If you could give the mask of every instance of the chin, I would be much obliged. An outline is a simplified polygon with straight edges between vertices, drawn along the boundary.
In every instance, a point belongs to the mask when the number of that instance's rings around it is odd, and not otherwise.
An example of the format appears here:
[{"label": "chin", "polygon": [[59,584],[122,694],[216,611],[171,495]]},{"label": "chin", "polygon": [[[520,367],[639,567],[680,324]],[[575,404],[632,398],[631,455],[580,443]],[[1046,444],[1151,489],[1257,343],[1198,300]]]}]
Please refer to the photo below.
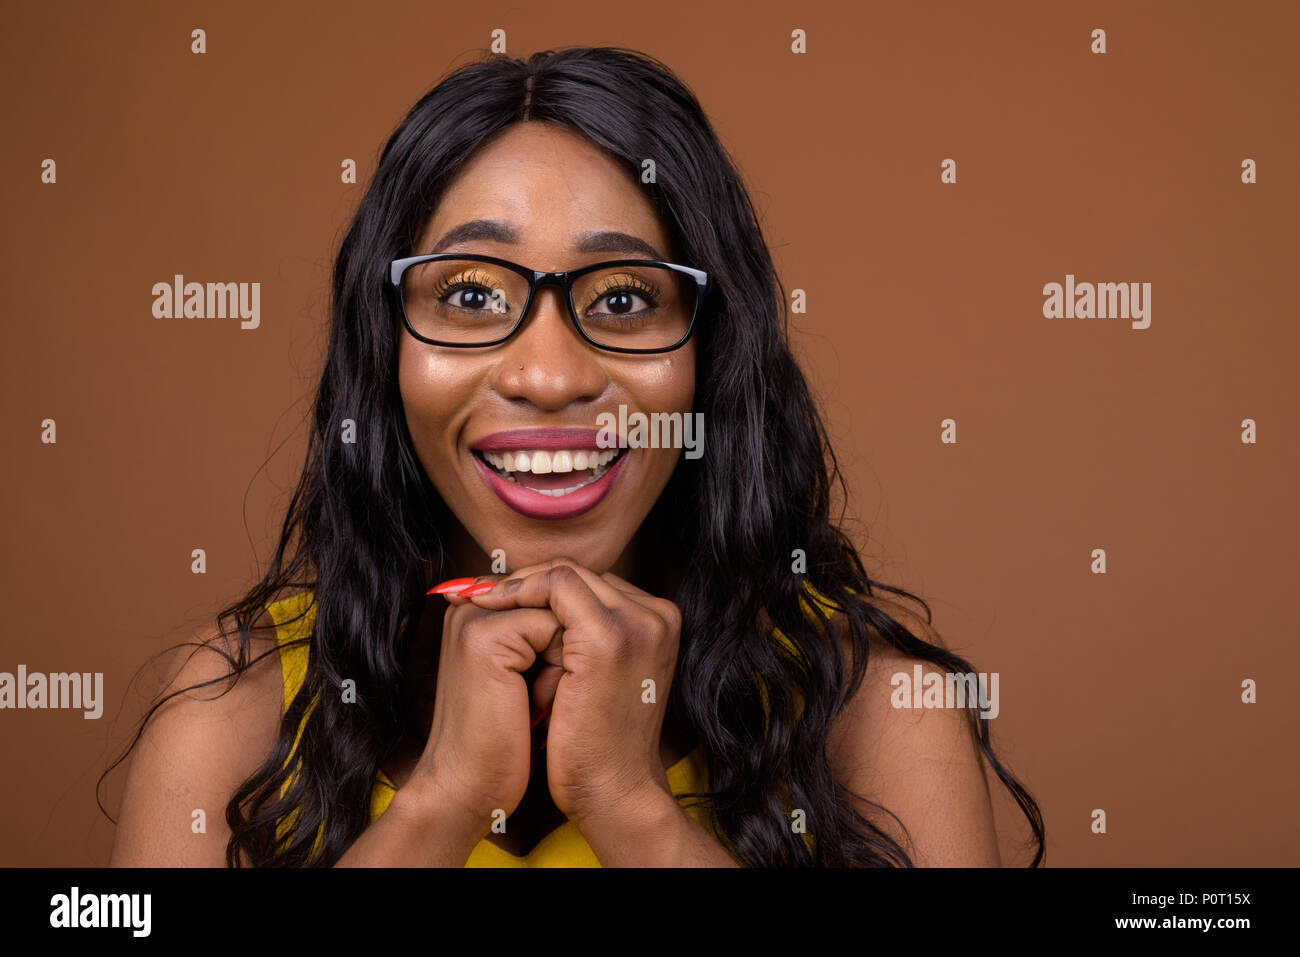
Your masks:
[{"label": "chin", "polygon": [[547,542],[524,550],[506,551],[507,566],[510,571],[562,558],[570,559],[598,574],[603,574],[613,569],[623,551],[611,555],[607,542],[602,542],[607,547],[596,549],[590,543],[582,539],[558,535],[553,537],[549,536]]}]

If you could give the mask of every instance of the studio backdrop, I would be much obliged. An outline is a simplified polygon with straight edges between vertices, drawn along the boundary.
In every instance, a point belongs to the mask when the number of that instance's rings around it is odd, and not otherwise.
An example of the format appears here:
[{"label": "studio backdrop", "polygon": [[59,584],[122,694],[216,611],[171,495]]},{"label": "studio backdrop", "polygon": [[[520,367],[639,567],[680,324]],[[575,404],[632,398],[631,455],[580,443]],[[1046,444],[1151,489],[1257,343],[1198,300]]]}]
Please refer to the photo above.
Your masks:
[{"label": "studio backdrop", "polygon": [[[3,210],[3,550],[0,554],[0,865],[106,864],[118,801],[124,772],[98,778],[128,740],[145,702],[132,678],[151,654],[198,634],[263,572],[305,452],[310,401],[324,357],[331,261],[390,132],[413,103],[452,68],[483,56],[602,44],[631,47],[661,59],[694,90],[749,187],[787,295],[790,340],[823,411],[848,484],[846,523],[872,576],[925,597],[944,642],[997,681],[994,747],[1043,807],[1049,865],[1296,865],[1300,860],[1296,620],[1298,448],[1296,254],[1300,5],[1288,2],[837,3],[489,3],[29,3],[9,9],[0,39],[0,198]],[[992,781],[1004,863],[1026,864],[1026,819]],[[189,285],[223,289],[213,310]],[[60,676],[34,697],[32,675]]]}]

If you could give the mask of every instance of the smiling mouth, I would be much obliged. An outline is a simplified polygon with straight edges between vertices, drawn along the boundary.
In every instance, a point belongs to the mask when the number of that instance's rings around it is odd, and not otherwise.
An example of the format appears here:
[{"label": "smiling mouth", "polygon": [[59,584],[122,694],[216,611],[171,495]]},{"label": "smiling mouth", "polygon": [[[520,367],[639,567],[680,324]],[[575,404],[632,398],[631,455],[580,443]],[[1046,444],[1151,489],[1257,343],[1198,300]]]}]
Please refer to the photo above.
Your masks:
[{"label": "smiling mouth", "polygon": [[474,449],[473,454],[502,479],[534,492],[554,498],[567,496],[601,479],[620,459],[626,452],[626,447],[604,450],[588,449],[566,450],[526,450],[494,452]]}]

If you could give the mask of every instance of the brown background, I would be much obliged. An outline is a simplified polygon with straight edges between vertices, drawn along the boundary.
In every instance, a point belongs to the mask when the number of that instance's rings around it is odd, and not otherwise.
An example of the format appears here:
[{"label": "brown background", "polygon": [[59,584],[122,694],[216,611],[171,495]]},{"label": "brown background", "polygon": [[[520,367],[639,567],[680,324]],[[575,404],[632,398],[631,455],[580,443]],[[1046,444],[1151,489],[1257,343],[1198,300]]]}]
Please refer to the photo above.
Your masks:
[{"label": "brown background", "polygon": [[[25,4],[8,10],[0,47],[5,318],[0,671],[104,671],[105,717],[87,722],[78,711],[0,711],[0,864],[104,864],[113,830],[94,804],[94,782],[137,713],[126,683],[149,654],[188,636],[248,584],[267,558],[305,447],[305,418],[321,359],[330,260],[387,135],[413,102],[450,67],[477,57],[500,26],[514,55],[569,45],[626,44],[664,59],[696,92],[751,189],[786,287],[808,290],[809,313],[795,317],[795,345],[830,419],[872,575],[925,596],[947,643],[1002,681],[994,744],[1044,807],[1054,865],[1299,865],[1295,600],[1297,575],[1296,292],[1298,5],[1291,3],[748,3],[717,7],[672,3],[429,4]],[[262,282],[261,328],[241,331],[237,320],[154,320],[151,287],[178,272],[191,280]],[[1042,318],[1043,284],[1079,280],[1152,282],[1152,324]],[[995,785],[1005,861],[1014,862],[1024,820]],[[360,184],[340,184],[340,161],[357,160]],[[940,161],[957,159],[957,185],[939,183]],[[1108,575],[1089,573],[1094,547],[1107,549]],[[1242,158],[1258,161],[1258,185],[1240,183]],[[958,420],[958,445],[938,441],[945,417]],[[1258,421],[1258,445],[1241,444],[1241,419]],[[208,574],[190,573],[192,548],[207,549]],[[1259,681],[1259,703],[1240,703],[1244,677]],[[1091,809],[1107,810],[1108,834],[1090,833]],[[43,418],[57,420],[57,446],[39,442]],[[43,158],[57,160],[57,185],[39,182]],[[1093,28],[1107,30],[1109,53],[1090,53]],[[789,52],[793,28],[808,31],[807,54]],[[207,30],[208,53],[189,52],[194,27]]]}]

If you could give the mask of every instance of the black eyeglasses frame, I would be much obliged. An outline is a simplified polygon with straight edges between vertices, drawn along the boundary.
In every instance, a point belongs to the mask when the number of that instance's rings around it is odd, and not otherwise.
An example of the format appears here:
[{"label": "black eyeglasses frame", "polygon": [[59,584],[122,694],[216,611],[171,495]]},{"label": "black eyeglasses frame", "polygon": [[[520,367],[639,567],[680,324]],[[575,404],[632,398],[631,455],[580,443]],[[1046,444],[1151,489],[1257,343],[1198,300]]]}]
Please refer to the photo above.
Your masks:
[{"label": "black eyeglasses frame", "polygon": [[[714,286],[708,272],[679,264],[654,260],[626,259],[605,261],[562,272],[547,272],[530,269],[508,260],[480,254],[460,253],[440,253],[401,258],[390,262],[389,283],[408,333],[420,341],[432,345],[455,348],[483,348],[501,344],[516,334],[526,321],[538,289],[548,285],[556,285],[562,289],[570,318],[581,337],[591,345],[605,351],[627,354],[659,354],[673,351],[683,346],[692,336],[707,294]],[[529,292],[518,321],[506,334],[490,341],[470,343],[432,340],[416,332],[406,312],[402,290],[402,281],[406,269],[429,261],[467,260],[487,263],[507,268],[527,279],[529,283]],[[692,316],[684,335],[673,345],[649,349],[638,349],[610,346],[591,339],[577,315],[572,296],[573,282],[583,275],[603,268],[632,265],[651,266],[665,268],[687,275],[695,281],[697,289]]]}]

